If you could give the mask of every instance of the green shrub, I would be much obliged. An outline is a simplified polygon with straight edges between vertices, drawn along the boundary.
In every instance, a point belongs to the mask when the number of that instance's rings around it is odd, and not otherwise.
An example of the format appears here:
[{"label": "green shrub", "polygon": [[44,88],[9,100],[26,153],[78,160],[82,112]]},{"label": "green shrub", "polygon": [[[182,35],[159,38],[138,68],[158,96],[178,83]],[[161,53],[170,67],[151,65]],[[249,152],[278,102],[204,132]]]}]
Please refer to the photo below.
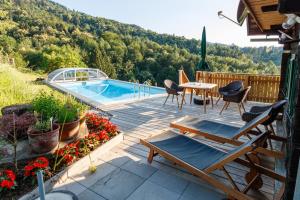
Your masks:
[{"label": "green shrub", "polygon": [[21,54],[16,52],[13,56],[15,61],[15,66],[18,68],[24,68],[28,66],[28,62],[26,62]]},{"label": "green shrub", "polygon": [[78,112],[79,117],[80,117],[86,113],[86,111],[90,109],[90,107],[77,101],[74,99],[73,100],[73,105],[76,109]]},{"label": "green shrub", "polygon": [[56,118],[59,123],[68,123],[76,120],[80,118],[89,108],[90,107],[86,105],[79,102],[74,98],[70,96],[68,96],[62,103],[59,108],[57,116],[57,118]]},{"label": "green shrub", "polygon": [[37,121],[35,125],[33,127],[34,130],[44,133],[49,132],[51,129],[51,124],[50,120],[46,121]]},{"label": "green shrub", "polygon": [[59,110],[60,103],[51,92],[51,94],[45,93],[47,92],[42,91],[32,102],[33,108],[35,112],[37,112],[42,122],[43,121],[48,121],[51,119],[49,118],[54,118],[56,117]]},{"label": "green shrub", "polygon": [[57,122],[61,124],[66,123],[72,122],[78,119],[78,111],[76,107],[73,104],[67,103],[60,106],[57,115]]}]

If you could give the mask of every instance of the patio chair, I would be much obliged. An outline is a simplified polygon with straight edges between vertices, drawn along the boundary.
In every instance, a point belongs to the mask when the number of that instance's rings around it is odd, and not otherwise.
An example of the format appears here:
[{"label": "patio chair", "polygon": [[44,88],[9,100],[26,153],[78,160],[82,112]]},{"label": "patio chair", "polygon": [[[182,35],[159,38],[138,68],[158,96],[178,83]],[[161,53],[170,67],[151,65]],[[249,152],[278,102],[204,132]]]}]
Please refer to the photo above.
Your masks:
[{"label": "patio chair", "polygon": [[254,106],[250,108],[249,112],[247,112],[243,113],[242,118],[243,121],[248,122],[252,120],[262,113],[269,109],[269,108],[273,108],[272,109],[271,117],[266,121],[262,123],[266,130],[271,130],[271,131],[275,136],[276,134],[276,133],[272,124],[277,118],[279,113],[279,111],[280,113],[285,105],[286,105],[287,101],[288,100],[281,100],[271,105],[265,106]]},{"label": "patio chair", "polygon": [[[263,167],[255,163],[249,154],[250,154],[263,143],[266,138],[268,133],[264,133],[255,137],[246,143],[228,152],[219,149],[186,136],[169,131],[149,139],[141,139],[140,142],[150,149],[148,160],[149,164],[153,161],[153,157],[159,154],[174,163],[182,167],[191,173],[214,187],[223,191],[231,199],[248,200],[253,199],[245,194],[251,189],[260,189],[263,184],[261,177],[261,173],[284,183],[285,177],[278,174],[269,169]],[[235,162],[250,169],[250,176],[246,174],[246,179],[247,185],[243,190],[239,188],[225,167],[228,163]],[[217,170],[222,170],[231,186],[222,182],[215,178],[211,173]],[[242,155],[248,160],[241,159]]]},{"label": "patio chair", "polygon": [[[273,108],[269,108],[268,110],[259,115],[255,118],[241,127],[234,126],[217,122],[207,120],[203,120],[189,116],[183,117],[175,121],[170,123],[170,127],[180,130],[180,132],[185,133],[187,132],[199,135],[208,139],[221,143],[226,143],[234,145],[241,145],[244,143],[238,139],[242,136],[246,136],[251,139],[251,135],[256,135],[261,133],[253,130],[254,128],[270,119],[274,111]],[[265,155],[280,158],[284,158],[284,153],[281,151],[276,151],[272,149],[261,148],[256,149],[261,153]],[[286,138],[282,137],[273,135],[269,135],[269,139],[272,140],[277,141],[282,143],[282,149],[286,142]]]},{"label": "patio chair", "polygon": [[223,87],[220,87],[218,91],[219,93],[219,97],[216,103],[216,105],[217,105],[222,96],[227,95],[234,92],[240,91],[243,87],[243,82],[241,81],[234,81],[232,82],[227,85]]},{"label": "patio chair", "polygon": [[178,96],[182,96],[183,88],[179,87],[176,83],[168,79],[167,78],[164,82],[164,84],[166,91],[168,95],[163,105],[165,105],[170,95],[172,95],[172,103],[174,99],[174,96],[176,96],[178,106],[179,108],[179,103]]},{"label": "patio chair", "polygon": [[223,99],[225,102],[224,106],[223,107],[220,112],[221,115],[223,111],[223,110],[229,108],[227,107],[231,104],[229,103],[236,103],[238,105],[238,109],[241,116],[242,116],[242,112],[241,109],[243,109],[245,113],[246,111],[244,105],[244,101],[245,101],[249,92],[251,88],[251,86],[249,86],[241,91],[231,92],[225,95],[223,95]]}]

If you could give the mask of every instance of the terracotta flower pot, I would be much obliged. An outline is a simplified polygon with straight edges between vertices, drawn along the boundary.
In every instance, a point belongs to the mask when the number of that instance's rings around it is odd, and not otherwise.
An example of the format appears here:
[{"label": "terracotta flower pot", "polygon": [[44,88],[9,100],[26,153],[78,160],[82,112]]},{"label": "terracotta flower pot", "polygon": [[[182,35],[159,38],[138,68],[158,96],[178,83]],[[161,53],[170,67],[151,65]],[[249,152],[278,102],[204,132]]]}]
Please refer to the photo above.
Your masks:
[{"label": "terracotta flower pot", "polygon": [[72,122],[61,124],[60,125],[60,129],[59,131],[61,135],[60,136],[60,140],[63,141],[69,140],[77,137],[79,133],[79,129],[80,119],[76,119],[78,120]]},{"label": "terracotta flower pot", "polygon": [[59,130],[60,126],[57,124],[53,124],[53,130],[45,133],[42,133],[31,128],[27,131],[28,136],[29,144],[32,150],[33,151],[38,154],[46,153],[51,151],[57,146],[59,138]]}]

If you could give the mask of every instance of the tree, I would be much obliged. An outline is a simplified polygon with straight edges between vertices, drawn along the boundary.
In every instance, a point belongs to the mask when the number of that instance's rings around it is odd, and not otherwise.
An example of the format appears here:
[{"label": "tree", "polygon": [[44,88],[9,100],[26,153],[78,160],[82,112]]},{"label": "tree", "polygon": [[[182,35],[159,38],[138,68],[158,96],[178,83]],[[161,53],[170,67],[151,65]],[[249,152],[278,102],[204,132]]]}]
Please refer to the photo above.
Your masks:
[{"label": "tree", "polygon": [[[11,57],[15,56],[18,66],[27,66],[32,69],[48,72],[60,67],[88,66],[100,69],[107,73],[110,77],[125,80],[138,80],[141,82],[148,79],[162,86],[163,80],[168,78],[176,81],[178,77],[178,70],[183,68],[192,81],[195,77],[195,66],[200,62],[200,44],[199,40],[165,34],[159,34],[134,25],[123,24],[115,21],[89,15],[68,9],[52,1],[45,0],[41,1],[31,0],[0,0],[1,4],[0,15],[0,50],[3,54],[7,54]],[[278,74],[282,49],[277,47],[241,48],[235,45],[207,43],[207,60],[213,71],[224,72],[267,73],[273,73]]]},{"label": "tree", "polygon": [[110,78],[114,78],[113,79],[117,77],[115,68],[113,66],[110,61],[110,58],[106,55],[105,51],[102,50],[100,46],[96,46],[98,47],[95,47],[93,52],[92,55],[92,63],[91,67],[100,69],[102,71],[107,74]]},{"label": "tree", "polygon": [[118,78],[122,80],[135,82],[136,80],[135,72],[134,69],[134,65],[131,61],[127,61],[126,64],[125,62],[122,68],[119,68],[118,73]]},{"label": "tree", "polygon": [[48,72],[52,71],[59,68],[66,67],[86,67],[85,63],[81,60],[81,56],[78,49],[74,48],[70,47],[72,46],[67,45],[60,47],[53,45],[52,45],[44,49],[43,50],[41,55],[40,68]]}]

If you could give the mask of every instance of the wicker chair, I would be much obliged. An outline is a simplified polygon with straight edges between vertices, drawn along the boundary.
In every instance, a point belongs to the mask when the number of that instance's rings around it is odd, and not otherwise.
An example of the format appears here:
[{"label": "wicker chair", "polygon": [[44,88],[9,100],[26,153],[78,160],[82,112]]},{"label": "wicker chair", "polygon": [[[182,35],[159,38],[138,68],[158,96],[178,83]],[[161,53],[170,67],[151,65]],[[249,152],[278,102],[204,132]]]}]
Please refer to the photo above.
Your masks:
[{"label": "wicker chair", "polygon": [[259,115],[264,112],[270,108],[272,108],[271,112],[271,116],[268,120],[263,123],[262,124],[268,131],[270,127],[271,132],[275,135],[276,134],[272,124],[278,117],[279,111],[280,113],[285,105],[286,105],[287,101],[288,100],[281,100],[269,106],[254,106],[247,112],[243,113],[242,118],[243,121],[248,122],[249,122]]},{"label": "wicker chair", "polygon": [[236,103],[238,106],[239,112],[242,117],[242,113],[241,108],[246,112],[244,105],[244,101],[245,101],[249,92],[251,88],[251,86],[249,86],[241,91],[231,92],[227,94],[223,95],[223,99],[225,102],[225,103],[221,111],[220,110],[220,114],[222,114],[223,110],[229,108],[227,107],[231,104],[229,103]]},{"label": "wicker chair", "polygon": [[168,79],[167,78],[164,82],[164,84],[166,91],[168,95],[163,105],[165,105],[170,95],[172,95],[172,103],[174,99],[174,96],[176,96],[178,106],[179,108],[179,103],[178,96],[181,95],[182,97],[183,88],[179,87],[176,83]]},{"label": "wicker chair", "polygon": [[216,103],[216,105],[217,105],[222,96],[227,95],[231,93],[234,93],[241,90],[243,87],[243,82],[241,81],[234,81],[232,82],[227,85],[223,87],[220,87],[218,91],[219,91],[219,95],[220,94],[218,99]]}]

